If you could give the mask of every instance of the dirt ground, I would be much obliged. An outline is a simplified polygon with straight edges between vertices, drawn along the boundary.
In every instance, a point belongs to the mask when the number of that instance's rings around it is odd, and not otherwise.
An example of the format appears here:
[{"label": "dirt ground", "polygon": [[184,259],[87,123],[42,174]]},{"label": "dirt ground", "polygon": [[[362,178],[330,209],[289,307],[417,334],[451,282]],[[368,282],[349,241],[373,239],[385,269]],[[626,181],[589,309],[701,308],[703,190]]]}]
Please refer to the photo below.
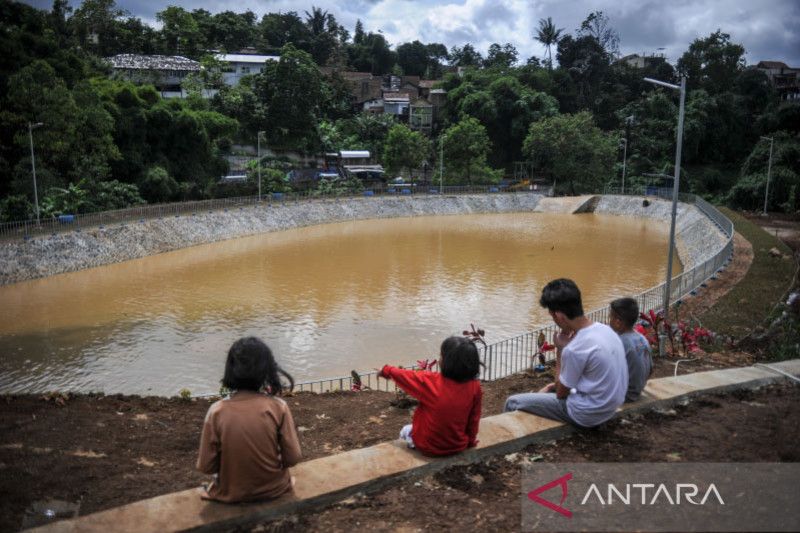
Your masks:
[{"label": "dirt ground", "polygon": [[792,215],[770,214],[766,217],[758,213],[743,213],[747,218],[761,227],[766,231],[787,244],[790,248],[796,252],[800,250],[800,215]]},{"label": "dirt ground", "polygon": [[[67,512],[85,514],[153,496],[196,486],[206,479],[193,469],[202,421],[211,401],[93,395],[49,395],[0,396],[0,531],[14,531],[33,522],[44,510],[56,507],[52,500],[64,502]],[[775,440],[790,442],[798,440],[798,389],[781,388],[774,390],[780,409],[773,409],[776,399],[756,394],[750,404],[717,399],[693,403],[675,415],[651,415],[614,424],[610,430],[587,437],[576,436],[566,445],[527,451],[519,457],[543,456],[547,460],[660,460],[679,457],[683,460],[799,460],[796,446],[775,446]],[[375,497],[336,506],[321,514],[269,525],[268,529],[291,527],[340,530],[368,524],[370,528],[402,530],[405,523],[413,531],[422,525],[436,531],[460,525],[467,529],[501,527],[518,530],[518,463],[501,458],[481,465],[454,469],[409,487],[397,487]],[[411,410],[393,407],[394,393],[368,391],[321,394],[301,393],[287,398],[297,423],[306,460],[395,438],[401,426],[410,422]],[[746,242],[737,241],[734,261],[718,279],[685,303],[681,313],[697,313],[710,306],[745,275],[753,255]],[[484,385],[484,416],[499,413],[508,394],[536,390],[553,378],[545,373],[514,376]],[[678,363],[678,374],[753,363],[749,354],[725,350]],[[675,374],[677,358],[657,359],[653,377]],[[745,442],[735,440],[736,427],[747,427],[750,435]],[[504,513],[499,511],[502,498],[508,498]],[[769,412],[758,405],[770,403]]]},{"label": "dirt ground", "polygon": [[519,531],[521,526],[521,471],[524,464],[538,461],[559,462],[800,462],[800,387],[784,384],[755,391],[744,391],[725,396],[705,395],[670,410],[630,415],[612,422],[602,430],[583,431],[561,440],[530,447],[520,452],[473,465],[453,467],[415,482],[408,482],[371,495],[359,495],[317,512],[291,516],[250,529],[253,533],[304,531],[348,532],[364,528],[374,531],[430,532],[447,531]]},{"label": "dirt ground", "polygon": [[[17,531],[25,520],[34,520],[33,508],[55,499],[75,505],[81,515],[158,495],[197,486],[207,479],[193,469],[202,422],[211,401],[206,399],[185,400],[150,397],[87,395],[8,395],[0,399],[0,531]],[[323,394],[299,393],[286,398],[291,407],[298,428],[305,460],[371,445],[396,438],[401,427],[411,421],[412,409],[394,407],[395,393],[373,391],[353,392],[346,391]],[[501,413],[507,395],[535,391],[552,381],[552,368],[544,373],[519,374],[484,384],[483,416]],[[745,354],[711,354],[702,360],[680,363],[680,373],[750,364]],[[663,358],[656,361],[654,376],[674,375],[674,359]]]}]

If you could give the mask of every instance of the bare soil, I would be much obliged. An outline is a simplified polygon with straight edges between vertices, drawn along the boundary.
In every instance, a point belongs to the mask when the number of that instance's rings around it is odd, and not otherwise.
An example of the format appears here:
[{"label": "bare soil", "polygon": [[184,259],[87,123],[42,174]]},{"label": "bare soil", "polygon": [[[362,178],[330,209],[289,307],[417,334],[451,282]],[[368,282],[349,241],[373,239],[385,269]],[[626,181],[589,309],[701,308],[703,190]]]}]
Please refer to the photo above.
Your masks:
[{"label": "bare soil", "polygon": [[800,215],[787,215],[771,213],[766,216],[758,213],[744,213],[745,217],[749,220],[755,223],[772,235],[781,240],[795,252],[800,251]]},{"label": "bare soil", "polygon": [[538,461],[565,462],[796,462],[800,460],[800,386],[782,384],[755,391],[742,391],[727,395],[705,395],[666,411],[652,411],[643,415],[632,414],[611,422],[603,430],[581,431],[561,440],[529,447],[522,452],[493,458],[484,462],[466,466],[456,466],[415,482],[406,482],[372,495],[361,494],[317,512],[290,516],[251,528],[252,532],[276,532],[309,531],[346,532],[366,528],[372,531],[432,532],[445,531],[519,531],[521,527],[521,473],[523,465]]}]

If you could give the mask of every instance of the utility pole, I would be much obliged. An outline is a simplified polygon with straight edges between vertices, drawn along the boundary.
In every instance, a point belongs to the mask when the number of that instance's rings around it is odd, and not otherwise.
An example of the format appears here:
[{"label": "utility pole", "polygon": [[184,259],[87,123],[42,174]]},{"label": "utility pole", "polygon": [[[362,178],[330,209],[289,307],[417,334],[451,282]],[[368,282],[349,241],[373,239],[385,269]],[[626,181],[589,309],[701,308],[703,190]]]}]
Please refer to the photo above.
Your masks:
[{"label": "utility pole", "polygon": [[[669,308],[671,296],[671,289],[672,267],[675,245],[675,231],[681,162],[683,132],[685,104],[686,82],[686,78],[682,76],[680,86],[649,78],[644,78],[645,81],[672,89],[680,91],[680,103],[677,134],[672,203],[669,248],[667,266],[667,271],[664,295],[664,324],[669,320]],[[665,345],[662,341],[661,346]]]},{"label": "utility pole", "polygon": [[266,132],[262,131],[258,131],[257,136],[257,158],[258,158],[257,162],[258,184],[258,202],[261,202],[262,196],[261,183],[261,151],[260,144],[261,136]]},{"label": "utility pole", "polygon": [[440,192],[439,190],[440,195],[443,194],[443,151],[444,137],[443,133],[440,137]]},{"label": "utility pole", "polygon": [[768,140],[770,141],[770,147],[768,167],[768,172],[766,185],[764,205],[763,215],[766,216],[767,214],[769,187],[771,172],[771,166],[773,153],[773,149],[774,137],[768,137],[762,136],[761,139]]},{"label": "utility pole", "polygon": [[32,176],[33,180],[35,204],[35,210],[37,223],[37,227],[40,222],[40,212],[38,200],[38,189],[36,177],[35,160],[34,148],[32,134],[33,129],[38,128],[44,124],[40,122],[33,124],[28,122],[30,149],[31,154]]}]

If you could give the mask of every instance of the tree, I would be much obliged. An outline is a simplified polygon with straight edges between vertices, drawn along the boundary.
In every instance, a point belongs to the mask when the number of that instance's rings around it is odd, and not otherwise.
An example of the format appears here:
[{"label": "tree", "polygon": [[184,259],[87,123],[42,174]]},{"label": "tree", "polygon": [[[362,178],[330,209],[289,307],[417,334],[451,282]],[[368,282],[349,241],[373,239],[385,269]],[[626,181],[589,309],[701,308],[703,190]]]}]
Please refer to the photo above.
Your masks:
[{"label": "tree", "polygon": [[118,8],[114,0],[84,0],[68,21],[77,37],[79,45],[85,49],[93,51],[101,57],[119,53],[116,42],[117,36],[117,23],[127,12]]},{"label": "tree", "polygon": [[140,187],[141,192],[148,202],[166,202],[174,199],[179,189],[178,183],[168,173],[162,166],[154,166],[148,170]]},{"label": "tree", "polygon": [[283,13],[268,13],[263,16],[258,29],[261,41],[260,48],[261,52],[275,53],[287,44],[291,43],[297,49],[309,51],[311,37],[308,28],[295,11]]},{"label": "tree", "polygon": [[591,13],[582,23],[577,32],[578,37],[593,37],[609,57],[619,57],[619,34],[612,26],[609,18],[601,11],[596,11]]},{"label": "tree", "polygon": [[524,142],[523,150],[530,161],[534,161],[539,169],[549,172],[557,183],[574,195],[583,192],[595,192],[612,174],[617,152],[617,141],[595,126],[591,113],[581,112],[576,114],[569,114],[553,116],[531,124],[529,133]]},{"label": "tree", "polygon": [[396,61],[396,53],[391,50],[388,43],[383,35],[369,32],[363,39],[361,43],[350,46],[347,51],[349,64],[351,64],[356,70],[370,72],[375,75],[382,75],[390,72]]},{"label": "tree", "polygon": [[471,44],[467,43],[462,47],[452,46],[450,53],[450,64],[454,66],[465,67],[477,67],[483,65],[483,57]]},{"label": "tree", "polygon": [[365,38],[365,34],[361,20],[358,18],[355,27],[353,40],[354,44],[362,44]]},{"label": "tree", "polygon": [[745,64],[744,57],[744,46],[731,42],[730,35],[718,30],[704,39],[696,39],[678,61],[677,68],[680,74],[686,76],[691,82],[693,88],[704,88],[711,96],[727,90],[733,86]]},{"label": "tree", "polygon": [[495,71],[471,70],[460,77],[446,79],[445,87],[448,91],[448,98],[444,116],[453,124],[469,116],[474,118],[483,124],[494,143],[495,148],[489,156],[492,165],[498,167],[510,167],[513,161],[519,158],[523,139],[526,135],[531,122],[557,113],[558,107],[554,98],[526,87],[510,73],[498,78]]},{"label": "tree", "polygon": [[467,183],[472,184],[474,178],[489,182],[496,181],[497,175],[487,166],[487,156],[491,149],[491,143],[485,127],[474,118],[468,117],[446,130],[439,141],[442,145],[447,172],[448,182],[459,183],[465,178]]},{"label": "tree", "polygon": [[254,76],[254,91],[265,111],[263,127],[270,145],[274,147],[302,150],[313,149],[317,143],[315,132],[325,95],[322,76],[312,57],[307,53],[297,49],[292,44],[288,44],[281,49],[280,59],[269,63],[261,74]]},{"label": "tree", "polygon": [[[670,94],[660,91],[651,91],[638,100],[627,105],[618,112],[619,123],[624,123],[627,117],[634,116],[634,121],[629,124],[627,154],[628,176],[634,176],[638,174],[655,172],[674,161],[676,119],[678,111],[677,105],[673,101]],[[689,136],[685,135],[685,144],[690,144]]]},{"label": "tree", "polygon": [[[225,51],[229,52],[233,52],[252,45],[255,41],[256,28],[255,25],[255,15],[252,11],[248,11],[242,14],[238,14],[231,11],[224,11],[214,15],[209,22],[213,33],[205,35],[205,41],[211,43]],[[197,16],[193,14],[196,21]]]},{"label": "tree", "polygon": [[15,133],[13,138],[20,157],[13,171],[15,184],[11,186],[17,192],[33,195],[30,179],[30,160],[28,156],[28,122],[41,122],[46,123],[34,133],[36,146],[37,177],[43,190],[55,186],[62,186],[71,181],[75,182],[87,176],[100,180],[108,176],[110,162],[120,156],[113,142],[112,133],[114,125],[113,119],[98,99],[88,82],[81,82],[71,91],[46,61],[36,60],[9,78],[7,98],[4,103],[3,125]]},{"label": "tree", "polygon": [[488,68],[511,68],[516,64],[518,57],[518,53],[516,49],[512,44],[508,43],[502,46],[497,43],[493,43],[489,48],[487,57],[483,65]]},{"label": "tree", "polygon": [[156,19],[162,23],[161,33],[165,52],[170,55],[182,55],[192,58],[197,58],[206,47],[201,31],[192,14],[181,7],[169,6],[164,10],[156,13]]},{"label": "tree", "polygon": [[424,76],[431,63],[428,47],[421,42],[416,40],[410,43],[405,43],[398,46],[396,50],[397,56],[397,64],[402,68],[405,75],[416,76]]},{"label": "tree", "polygon": [[[609,71],[610,56],[595,37],[587,35],[581,36],[576,39],[569,35],[565,35],[559,42],[557,48],[557,57],[560,67],[557,76],[569,76],[569,82],[566,87],[559,87],[558,94],[562,110],[585,109],[593,109],[597,96],[601,94],[601,83]],[[571,88],[575,91],[573,98],[566,98],[571,95]]]},{"label": "tree", "polygon": [[308,30],[310,41],[310,49],[308,50],[318,65],[326,65],[329,59],[335,56],[340,43],[345,41],[347,36],[346,30],[338,24],[334,16],[328,12],[316,7],[312,7],[311,13],[305,11],[306,17],[305,23]]},{"label": "tree", "polygon": [[419,168],[423,161],[427,158],[430,151],[430,143],[426,137],[419,132],[413,131],[403,124],[395,124],[388,132],[383,151],[383,162],[390,174],[398,173],[406,170],[409,176],[414,169]]},{"label": "tree", "polygon": [[[767,210],[781,209],[790,212],[795,211],[800,203],[800,136],[792,135],[787,132],[777,132],[773,134],[774,141]],[[741,178],[729,192],[726,198],[727,202],[734,207],[748,209],[763,209],[769,160],[770,144],[767,140],[756,143],[741,168]]]},{"label": "tree", "polygon": [[547,48],[547,58],[546,62],[548,69],[552,69],[552,57],[551,50],[552,46],[557,44],[561,37],[564,28],[557,29],[554,24],[551,17],[547,17],[547,19],[539,19],[539,27],[536,33],[535,38]]}]

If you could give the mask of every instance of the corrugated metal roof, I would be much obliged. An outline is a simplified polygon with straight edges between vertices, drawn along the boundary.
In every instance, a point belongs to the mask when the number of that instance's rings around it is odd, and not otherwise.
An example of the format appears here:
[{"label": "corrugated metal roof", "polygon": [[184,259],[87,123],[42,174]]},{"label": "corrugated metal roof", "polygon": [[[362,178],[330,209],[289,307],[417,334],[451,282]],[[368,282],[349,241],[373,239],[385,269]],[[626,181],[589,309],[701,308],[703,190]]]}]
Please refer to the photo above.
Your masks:
[{"label": "corrugated metal roof", "polygon": [[220,61],[235,63],[247,63],[262,64],[268,61],[279,61],[280,56],[246,54],[216,54],[215,58]]},{"label": "corrugated metal roof", "polygon": [[354,150],[348,151],[343,150],[339,153],[341,158],[345,159],[362,158],[370,158],[370,151],[358,151]]},{"label": "corrugated metal roof", "polygon": [[407,103],[410,99],[408,94],[396,94],[385,93],[383,97],[385,103]]},{"label": "corrugated metal roof", "polygon": [[200,63],[182,56],[145,55],[131,54],[119,54],[112,57],[106,58],[111,64],[113,68],[120,69],[163,70],[199,71],[201,67]]},{"label": "corrugated metal roof", "polygon": [[788,65],[783,62],[777,61],[760,61],[757,65],[758,68],[766,68],[770,69],[779,68],[789,68]]}]

